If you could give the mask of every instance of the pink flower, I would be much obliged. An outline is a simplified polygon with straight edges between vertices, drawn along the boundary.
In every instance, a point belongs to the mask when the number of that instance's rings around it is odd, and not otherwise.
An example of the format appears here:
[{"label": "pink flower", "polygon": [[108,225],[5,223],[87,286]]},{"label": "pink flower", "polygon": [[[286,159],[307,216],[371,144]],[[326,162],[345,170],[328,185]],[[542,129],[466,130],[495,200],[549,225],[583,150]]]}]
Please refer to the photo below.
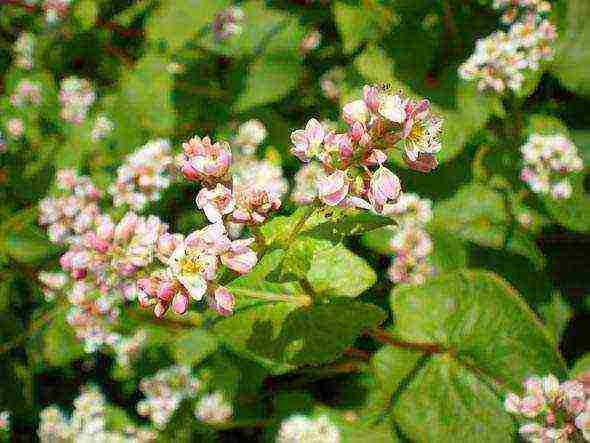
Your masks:
[{"label": "pink flower", "polygon": [[219,314],[225,316],[232,315],[235,305],[235,301],[233,296],[225,287],[219,286],[215,291],[213,295],[210,299],[210,304],[211,308]]},{"label": "pink flower", "polygon": [[183,149],[187,158],[182,167],[182,171],[186,178],[193,181],[218,179],[226,175],[229,169],[232,157],[230,147],[228,143],[223,141],[212,144],[209,137],[200,138],[196,136],[183,144]]},{"label": "pink flower", "polygon": [[321,201],[330,206],[335,206],[342,202],[349,192],[350,185],[350,181],[347,176],[345,171],[337,170],[327,177],[318,180],[318,194]]},{"label": "pink flower", "polygon": [[235,202],[233,198],[231,190],[219,183],[211,190],[204,188],[199,191],[196,200],[197,206],[204,211],[208,219],[212,223],[223,223],[223,216],[231,213],[235,207]]},{"label": "pink flower", "polygon": [[437,153],[441,148],[441,144],[438,138],[442,128],[443,119],[432,116],[430,112],[430,102],[427,100],[422,100],[418,102],[409,101],[406,105],[405,110],[406,117],[403,126],[401,137],[405,142],[405,153],[411,162],[417,162],[420,153],[431,155]]},{"label": "pink flower", "polygon": [[165,233],[159,237],[157,245],[157,251],[160,256],[165,257],[169,257],[173,253],[176,248],[184,239],[182,234],[177,234]]},{"label": "pink flower", "polygon": [[355,122],[359,122],[363,124],[367,124],[370,117],[369,109],[366,104],[364,100],[358,100],[347,103],[343,108],[342,113],[343,118],[350,126]]},{"label": "pink flower", "polygon": [[409,102],[407,99],[403,99],[398,93],[393,95],[387,95],[382,98],[379,104],[378,113],[383,117],[393,123],[402,124],[406,120],[407,112],[406,108]]},{"label": "pink flower", "polygon": [[380,212],[383,210],[383,206],[389,201],[395,202],[401,193],[401,183],[398,177],[385,167],[380,167],[373,175],[371,178],[368,196],[370,202],[376,212]]},{"label": "pink flower", "polygon": [[183,291],[176,293],[172,301],[172,308],[175,313],[181,315],[187,311],[189,302],[189,298]]},{"label": "pink flower", "polygon": [[249,246],[254,242],[253,238],[248,239],[236,240],[232,242],[228,250],[221,255],[221,262],[231,269],[241,274],[246,274],[253,268],[257,261],[257,254]]},{"label": "pink flower", "polygon": [[325,137],[325,131],[321,123],[315,119],[310,119],[307,124],[304,130],[296,130],[291,135],[291,140],[294,146],[291,151],[296,156],[302,161],[307,161],[317,153]]},{"label": "pink flower", "polygon": [[379,89],[376,87],[368,85],[365,85],[363,89],[363,98],[366,104],[370,111],[377,114],[381,103]]},{"label": "pink flower", "polygon": [[239,186],[234,188],[234,194],[236,198],[236,208],[232,214],[232,220],[238,223],[247,224],[259,224],[263,222],[269,212],[278,210],[281,205],[281,201],[279,197],[270,193],[267,190],[254,187],[243,187]]}]

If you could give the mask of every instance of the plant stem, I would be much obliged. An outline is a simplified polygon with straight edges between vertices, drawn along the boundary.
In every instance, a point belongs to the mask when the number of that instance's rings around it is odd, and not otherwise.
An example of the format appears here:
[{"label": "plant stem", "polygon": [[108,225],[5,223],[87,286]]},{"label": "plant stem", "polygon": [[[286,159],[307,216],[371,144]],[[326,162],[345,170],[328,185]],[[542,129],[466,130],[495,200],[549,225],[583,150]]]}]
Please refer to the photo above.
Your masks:
[{"label": "plant stem", "polygon": [[377,341],[381,343],[395,347],[401,348],[418,350],[430,354],[447,352],[449,350],[437,344],[431,343],[408,342],[395,337],[389,332],[381,328],[376,328],[371,330],[366,331],[366,333]]}]

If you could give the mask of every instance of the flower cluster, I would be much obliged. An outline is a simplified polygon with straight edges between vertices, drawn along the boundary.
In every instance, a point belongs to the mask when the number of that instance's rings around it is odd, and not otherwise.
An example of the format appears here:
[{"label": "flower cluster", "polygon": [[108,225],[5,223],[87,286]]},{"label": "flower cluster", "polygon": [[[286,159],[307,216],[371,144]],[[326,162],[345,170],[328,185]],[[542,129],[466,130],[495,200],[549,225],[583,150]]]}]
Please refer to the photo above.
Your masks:
[{"label": "flower cluster", "polygon": [[498,30],[487,37],[477,41],[475,51],[471,56],[459,69],[459,75],[466,80],[477,81],[479,90],[493,90],[499,93],[504,92],[506,88],[516,91],[520,90],[524,81],[524,70],[529,69],[535,71],[539,69],[539,62],[553,59],[554,51],[552,44],[557,36],[556,29],[554,25],[546,19],[546,15],[551,9],[551,5],[545,0],[494,0],[494,7],[498,9],[508,8],[504,14],[502,20],[509,27],[508,31]]},{"label": "flower cluster", "polygon": [[91,139],[95,142],[99,141],[103,139],[109,135],[115,128],[114,123],[110,119],[103,115],[99,115],[96,119],[93,128],[91,132]]},{"label": "flower cluster", "polygon": [[92,228],[96,217],[99,213],[97,202],[102,195],[88,176],[79,176],[74,170],[64,169],[57,172],[57,183],[62,196],[54,197],[47,197],[39,202],[39,225],[47,226],[49,239],[55,243],[80,243],[80,236]]},{"label": "flower cluster", "polygon": [[195,417],[200,421],[209,424],[220,424],[225,423],[231,419],[233,415],[233,406],[225,398],[222,392],[217,391],[203,396],[198,402],[194,411]]},{"label": "flower cluster", "polygon": [[550,374],[543,378],[535,376],[528,378],[524,383],[525,394],[522,398],[513,393],[509,393],[505,400],[505,408],[508,412],[531,420],[520,427],[519,431],[522,437],[531,442],[557,442],[580,441],[579,435],[580,431],[586,441],[590,441],[590,399],[582,383],[576,380],[569,380],[561,383],[554,375]]},{"label": "flower cluster", "polygon": [[312,161],[302,166],[295,176],[295,185],[290,197],[292,201],[297,204],[304,205],[313,203],[317,199],[318,195],[317,183],[321,180],[326,180],[327,175],[322,166],[318,162]]},{"label": "flower cluster", "polygon": [[45,12],[46,22],[49,24],[53,24],[64,18],[67,14],[70,8],[71,0],[44,0],[42,7]]},{"label": "flower cluster", "polygon": [[113,203],[115,207],[126,205],[135,210],[142,210],[148,203],[159,200],[161,191],[167,188],[171,181],[169,174],[174,164],[174,160],[170,153],[170,143],[164,139],[150,141],[127,157],[123,165],[118,168],[116,181],[109,187],[109,192],[113,197]]},{"label": "flower cluster", "polygon": [[339,443],[341,440],[339,429],[331,422],[327,416],[322,415],[315,419],[310,418],[303,415],[294,415],[286,420],[282,423],[276,439],[277,443],[298,443],[302,442],[311,443]]},{"label": "flower cluster", "polygon": [[6,129],[10,137],[14,139],[18,139],[22,137],[24,133],[25,129],[24,122],[19,118],[12,118],[7,121],[6,125]]},{"label": "flower cluster", "polygon": [[394,235],[389,244],[395,256],[388,270],[389,278],[396,283],[408,283],[417,285],[425,283],[426,278],[434,274],[434,269],[430,262],[430,258],[433,248],[433,242],[424,227],[432,217],[432,204],[430,200],[422,199],[416,194],[403,194],[396,203],[389,208],[387,215],[395,219],[398,225]]},{"label": "flower cluster", "polygon": [[212,28],[213,34],[217,40],[222,41],[227,39],[232,36],[241,34],[242,30],[242,24],[244,20],[244,13],[242,9],[236,6],[233,6],[217,13],[212,23]]},{"label": "flower cluster", "polygon": [[253,155],[257,149],[263,142],[267,135],[267,131],[265,126],[260,120],[254,119],[250,119],[239,126],[237,135],[232,141],[232,146],[239,148],[242,155]]},{"label": "flower cluster", "polygon": [[248,273],[257,262],[257,254],[249,247],[255,239],[230,240],[223,225],[218,223],[193,232],[185,238],[179,234],[162,239],[170,255],[162,254],[158,257],[166,267],[155,270],[150,276],[139,280],[138,285],[141,292],[140,303],[144,306],[154,305],[154,314],[160,318],[170,307],[178,314],[183,314],[187,311],[190,299],[200,301],[206,296],[211,308],[221,315],[231,315],[234,307],[234,298],[228,290],[216,283],[220,264],[241,274]]},{"label": "flower cluster", "polygon": [[59,96],[59,100],[62,106],[60,116],[66,121],[70,123],[78,124],[82,123],[85,119],[88,111],[96,99],[96,95],[89,81],[75,77],[68,77],[62,81]]},{"label": "flower cluster", "polygon": [[26,79],[20,81],[10,99],[12,105],[19,108],[29,105],[38,106],[41,102],[41,85],[39,82],[27,80]]},{"label": "flower cluster", "polygon": [[108,430],[107,419],[106,415],[108,406],[104,396],[96,387],[85,387],[78,398],[74,400],[74,410],[69,420],[57,406],[51,406],[43,410],[40,415],[40,423],[37,433],[41,443],[66,442],[70,443],[95,442],[131,443],[144,443],[156,441],[156,433],[149,429],[139,429],[129,425],[123,432]]},{"label": "flower cluster", "polygon": [[15,55],[15,65],[21,69],[30,70],[34,67],[34,61],[35,39],[34,35],[30,33],[24,32],[19,35],[19,36],[15,43],[13,48]]},{"label": "flower cluster", "polygon": [[363,99],[348,103],[343,108],[343,117],[349,127],[346,133],[329,132],[317,119],[310,119],[305,128],[292,132],[291,139],[293,144],[292,153],[304,162],[319,160],[327,176],[317,180],[318,198],[327,205],[368,209],[385,215],[401,194],[401,183],[398,177],[383,165],[387,160],[387,152],[395,149],[399,143],[403,144],[406,161],[411,168],[424,172],[432,170],[438,164],[434,155],[442,148],[438,137],[442,127],[442,120],[432,115],[429,102],[425,100],[417,101],[404,97],[400,92],[393,94],[376,87],[364,86]]},{"label": "flower cluster", "polygon": [[191,375],[190,367],[184,366],[173,366],[157,372],[153,377],[145,378],[140,382],[140,389],[146,397],[137,404],[137,410],[140,415],[148,417],[158,429],[163,429],[183,400],[196,397],[200,384],[198,380]]},{"label": "flower cluster", "polygon": [[571,196],[572,188],[568,176],[572,173],[581,171],[583,167],[583,162],[575,145],[564,136],[559,134],[547,136],[532,134],[525,145],[521,147],[524,164],[521,174],[521,179],[527,183],[535,193],[547,194],[556,199],[566,199]]},{"label": "flower cluster", "polygon": [[10,429],[10,417],[11,415],[9,411],[0,411],[0,432],[8,432]]},{"label": "flower cluster", "polygon": [[264,221],[269,212],[277,210],[281,204],[281,197],[287,190],[288,185],[282,175],[282,169],[267,161],[257,160],[250,156],[243,156],[232,164],[232,153],[229,144],[225,142],[212,143],[208,137],[201,139],[196,136],[183,145],[185,157],[180,168],[188,180],[201,182],[204,186],[197,195],[197,206],[204,211],[208,219],[213,223],[225,221],[241,224],[258,224]]},{"label": "flower cluster", "polygon": [[67,285],[69,281],[68,277],[65,273],[61,272],[40,272],[37,277],[42,286],[43,294],[47,302],[53,301],[56,297],[58,292],[59,292]]}]

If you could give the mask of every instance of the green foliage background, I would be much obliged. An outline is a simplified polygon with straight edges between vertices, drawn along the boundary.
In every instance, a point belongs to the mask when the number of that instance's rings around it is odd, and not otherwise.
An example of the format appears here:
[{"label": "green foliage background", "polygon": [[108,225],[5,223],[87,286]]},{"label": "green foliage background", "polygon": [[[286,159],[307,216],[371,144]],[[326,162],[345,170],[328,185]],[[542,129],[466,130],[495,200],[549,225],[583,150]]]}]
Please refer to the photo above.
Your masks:
[{"label": "green foliage background", "polygon": [[[58,25],[47,29],[38,9],[17,1],[0,2],[0,128],[12,117],[22,117],[27,128],[23,142],[8,142],[8,151],[0,156],[0,408],[13,411],[14,441],[34,441],[40,410],[54,402],[69,411],[82,384],[95,381],[126,420],[140,422],[134,406],[141,397],[137,381],[172,363],[191,364],[211,385],[229,393],[236,408],[236,420],[227,430],[199,425],[188,410],[179,410],[160,441],[273,441],[281,419],[294,413],[327,414],[341,427],[344,442],[513,441],[517,424],[502,408],[502,397],[530,374],[556,373],[561,379],[590,368],[588,335],[589,303],[590,204],[585,173],[576,176],[574,196],[560,203],[528,194],[519,178],[519,148],[531,132],[564,132],[574,140],[588,164],[590,157],[590,3],[586,0],[556,0],[552,17],[558,28],[557,57],[537,74],[528,76],[524,93],[500,98],[479,93],[474,86],[458,79],[457,68],[472,53],[475,41],[498,27],[498,16],[486,0],[243,1],[245,20],[243,35],[222,44],[213,40],[209,27],[214,14],[232,3],[228,0],[82,0],[73,2],[71,14]],[[428,228],[434,239],[438,276],[420,287],[391,287],[385,276],[388,261],[381,253],[388,235],[378,219],[326,216],[308,220],[299,232],[293,231],[307,211],[285,203],[281,215],[262,228],[267,253],[253,273],[232,282],[230,288],[239,298],[235,315],[216,321],[194,312],[188,319],[195,327],[179,329],[168,323],[149,322],[150,312],[136,311],[122,322],[130,330],[140,324],[149,327],[151,344],[129,372],[116,367],[110,354],[85,354],[65,322],[63,305],[45,303],[35,282],[36,272],[55,266],[62,250],[50,244],[36,224],[36,203],[52,189],[56,169],[75,166],[103,187],[111,181],[124,156],[150,139],[167,136],[176,146],[193,134],[227,136],[237,122],[256,117],[269,128],[268,142],[291,181],[299,163],[289,153],[289,134],[313,116],[338,120],[341,104],[358,97],[364,83],[386,82],[416,97],[428,97],[446,121],[439,169],[426,176],[407,170],[399,157],[391,159],[407,190],[434,200],[434,220]],[[96,144],[89,141],[90,123],[76,127],[62,124],[56,97],[60,80],[70,74],[90,79],[99,93],[91,115],[104,113],[117,124],[111,141]],[[178,183],[151,209],[178,231],[188,232],[205,224],[194,208],[194,186]],[[46,99],[40,108],[17,111],[9,103],[8,96],[22,77],[42,82]],[[11,48],[21,30],[37,33],[37,66],[32,74],[14,67]],[[319,79],[337,66],[342,72],[339,103],[323,97]],[[298,48],[302,37],[316,27],[323,35],[320,47],[304,57]],[[247,301],[248,291],[285,296],[285,301],[271,303]],[[326,302],[305,306],[302,300],[310,290]],[[516,219],[525,210],[532,218],[531,228],[523,229]],[[172,61],[184,65],[184,72],[172,75],[166,68]],[[365,333],[381,325],[387,339]],[[346,420],[352,410],[358,420]]]}]

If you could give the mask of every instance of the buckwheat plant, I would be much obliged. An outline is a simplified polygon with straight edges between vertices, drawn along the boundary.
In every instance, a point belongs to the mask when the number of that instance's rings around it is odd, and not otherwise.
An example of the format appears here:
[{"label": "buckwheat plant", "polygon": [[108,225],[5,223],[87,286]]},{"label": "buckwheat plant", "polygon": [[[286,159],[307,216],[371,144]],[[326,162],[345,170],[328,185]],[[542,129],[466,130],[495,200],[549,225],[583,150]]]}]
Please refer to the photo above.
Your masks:
[{"label": "buckwheat plant", "polygon": [[161,191],[167,189],[171,182],[171,174],[174,168],[174,160],[171,154],[171,148],[167,139],[158,139],[149,142],[127,157],[123,165],[117,169],[117,179],[109,189],[109,193],[113,196],[113,203],[116,207],[126,205],[135,211],[141,211],[149,203],[159,200]]},{"label": "buckwheat plant", "polygon": [[438,165],[434,155],[442,148],[438,137],[442,127],[442,120],[432,114],[428,100],[415,101],[404,96],[401,92],[393,93],[368,85],[363,88],[363,99],[347,103],[342,110],[343,118],[348,125],[347,132],[326,131],[317,119],[310,119],[305,128],[292,132],[291,139],[293,144],[292,153],[304,162],[319,160],[327,176],[317,181],[318,197],[321,202],[330,206],[369,209],[379,214],[386,214],[401,195],[402,187],[399,178],[385,166],[389,152],[402,147],[405,160],[410,168],[428,173]]},{"label": "buckwheat plant", "polygon": [[575,145],[563,135],[559,134],[547,136],[536,134],[532,134],[525,145],[521,147],[524,166],[521,172],[521,179],[526,182],[535,193],[547,195],[555,199],[567,199],[571,196],[572,190],[570,179],[571,175],[583,169],[583,162]]},{"label": "buckwheat plant", "polygon": [[159,429],[165,428],[172,415],[180,405],[183,400],[191,399],[196,397],[199,389],[200,384],[199,380],[192,376],[189,367],[181,366],[173,366],[160,371],[152,377],[144,378],[140,383],[140,388],[146,398],[137,404],[137,410],[140,415],[148,417],[155,427]]},{"label": "buckwheat plant", "polygon": [[496,31],[489,36],[477,41],[474,54],[459,68],[459,75],[466,80],[476,81],[480,90],[492,90],[498,93],[503,93],[507,88],[516,92],[521,90],[527,70],[538,71],[541,62],[552,59],[554,55],[553,43],[557,36],[556,28],[547,18],[551,8],[551,3],[543,0],[524,1],[501,0],[495,0],[493,5],[495,9],[503,10],[502,23],[509,26],[508,31],[500,30]]},{"label": "buckwheat plant", "polygon": [[148,428],[137,428],[131,425],[123,429],[110,429],[106,415],[109,407],[103,394],[95,387],[84,387],[79,397],[74,400],[74,409],[70,418],[66,417],[57,406],[51,406],[43,410],[40,415],[40,422],[37,434],[41,443],[61,442],[66,443],[106,442],[121,443],[144,443],[156,441],[157,435],[154,431]]},{"label": "buckwheat plant", "polygon": [[68,77],[62,81],[59,95],[59,99],[62,106],[60,115],[67,123],[78,124],[82,123],[85,119],[89,109],[97,98],[91,84],[88,80],[75,77]]},{"label": "buckwheat plant", "polygon": [[524,395],[520,397],[513,393],[509,393],[505,400],[505,410],[528,421],[520,427],[519,432],[522,437],[528,441],[535,442],[551,442],[590,441],[590,406],[588,394],[584,389],[583,384],[576,380],[569,380],[561,383],[554,375],[550,374],[544,377],[533,376],[524,381]]},{"label": "buckwheat plant", "polygon": [[317,443],[339,443],[341,440],[340,433],[337,427],[331,422],[327,416],[322,415],[314,419],[303,415],[295,415],[282,422],[276,441],[278,443],[298,443],[302,442]]}]

